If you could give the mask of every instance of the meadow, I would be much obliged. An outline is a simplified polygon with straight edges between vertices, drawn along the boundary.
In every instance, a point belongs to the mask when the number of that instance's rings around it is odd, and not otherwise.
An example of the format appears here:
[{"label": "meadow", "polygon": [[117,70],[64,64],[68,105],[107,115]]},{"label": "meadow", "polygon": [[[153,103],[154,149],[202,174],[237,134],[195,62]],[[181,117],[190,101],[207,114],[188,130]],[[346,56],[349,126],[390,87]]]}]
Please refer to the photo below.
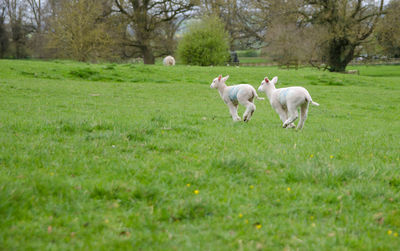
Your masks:
[{"label": "meadow", "polygon": [[[22,61],[0,60],[0,250],[286,250],[399,250],[400,239],[400,66],[356,66],[361,75],[338,74],[309,68],[286,70],[275,67],[199,67],[178,65],[174,67],[150,66],[139,64],[90,64],[67,61]],[[217,91],[209,88],[211,81],[220,74],[230,75],[227,85],[247,83],[257,88],[264,77],[278,76],[280,87],[296,85],[305,86],[320,107],[311,106],[303,131],[281,128],[281,122],[266,100],[255,102],[257,109],[249,123],[234,123]],[[240,107],[240,116],[245,109]]]}]

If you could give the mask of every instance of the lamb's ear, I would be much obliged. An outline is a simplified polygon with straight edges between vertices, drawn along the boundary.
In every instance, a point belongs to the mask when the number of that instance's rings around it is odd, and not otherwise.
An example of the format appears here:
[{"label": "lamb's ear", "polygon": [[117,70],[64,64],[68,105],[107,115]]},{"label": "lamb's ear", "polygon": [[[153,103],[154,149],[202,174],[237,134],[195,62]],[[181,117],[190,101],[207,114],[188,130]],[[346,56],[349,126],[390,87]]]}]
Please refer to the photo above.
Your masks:
[{"label": "lamb's ear", "polygon": [[270,81],[274,84],[276,84],[278,80],[278,77],[276,76]]},{"label": "lamb's ear", "polygon": [[224,77],[223,79],[224,83],[229,77],[229,75],[228,75]]},{"label": "lamb's ear", "polygon": [[222,75],[219,75],[218,80],[220,81],[222,77]]}]

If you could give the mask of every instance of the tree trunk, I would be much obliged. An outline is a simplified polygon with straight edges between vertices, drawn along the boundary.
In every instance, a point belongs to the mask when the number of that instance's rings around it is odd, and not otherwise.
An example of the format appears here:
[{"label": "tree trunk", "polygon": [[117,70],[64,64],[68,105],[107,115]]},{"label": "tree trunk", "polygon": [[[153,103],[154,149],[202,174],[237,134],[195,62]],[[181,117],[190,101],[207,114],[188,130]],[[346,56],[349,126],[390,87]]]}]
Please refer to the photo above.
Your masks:
[{"label": "tree trunk", "polygon": [[141,48],[143,56],[144,64],[155,64],[155,58],[152,51],[148,46],[145,46]]},{"label": "tree trunk", "polygon": [[329,48],[328,61],[329,71],[334,72],[344,72],[346,67],[354,57],[355,45],[351,43],[350,42],[347,38],[332,38],[334,40],[330,41]]},{"label": "tree trunk", "polygon": [[4,23],[4,18],[2,17],[0,17],[0,58],[3,58],[5,55],[8,49],[8,36]]}]

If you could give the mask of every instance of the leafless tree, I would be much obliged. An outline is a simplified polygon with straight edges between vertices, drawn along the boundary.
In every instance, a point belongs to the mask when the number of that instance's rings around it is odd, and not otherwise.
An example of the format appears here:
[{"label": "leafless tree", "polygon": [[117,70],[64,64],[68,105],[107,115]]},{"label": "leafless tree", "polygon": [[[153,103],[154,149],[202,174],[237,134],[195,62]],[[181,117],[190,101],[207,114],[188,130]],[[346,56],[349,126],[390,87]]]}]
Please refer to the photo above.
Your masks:
[{"label": "leafless tree", "polygon": [[230,49],[233,50],[239,47],[246,48],[253,46],[264,40],[267,20],[266,15],[259,19],[260,14],[261,16],[260,1],[242,0],[200,0],[198,4],[199,8],[198,14],[201,16],[213,15],[219,17],[224,22],[225,28],[228,32],[230,37]]},{"label": "leafless tree", "polygon": [[166,22],[170,22],[177,19],[181,15],[192,9],[193,5],[191,1],[187,0],[175,0],[171,1],[167,0],[115,0],[115,10],[125,16],[132,32],[126,45],[134,47],[139,49],[145,64],[155,64],[155,49],[157,45],[156,41],[159,40],[160,29]]},{"label": "leafless tree", "polygon": [[386,13],[382,19],[382,21],[378,25],[376,31],[376,36],[379,43],[383,48],[383,53],[391,57],[400,57],[400,0],[393,0],[386,6]]},{"label": "leafless tree", "polygon": [[107,0],[97,1],[99,0],[64,0],[52,3],[52,13],[49,20],[50,24],[49,33],[49,42],[48,47],[54,51],[58,57],[69,58],[81,61],[96,60],[109,57],[112,53],[111,49],[114,41],[110,35],[111,26],[108,26],[108,15],[110,12],[110,7]]},{"label": "leafless tree", "polygon": [[6,5],[4,1],[2,0],[0,2],[0,58],[4,58],[6,53],[8,49],[9,43],[9,37],[8,33],[6,29],[5,21],[6,17]]},{"label": "leafless tree", "polygon": [[3,0],[7,11],[7,17],[9,22],[11,37],[11,44],[13,51],[12,53],[15,58],[23,58],[27,56],[26,45],[27,40],[26,36],[30,31],[30,27],[25,23],[27,9],[26,2],[22,0]]},{"label": "leafless tree", "polygon": [[[324,27],[328,35],[324,37],[322,55],[321,60],[326,63],[328,70],[335,72],[343,72],[350,61],[355,57],[357,48],[363,43],[365,43],[374,30],[379,19],[382,13],[384,0],[381,0],[377,6],[374,1],[356,0],[305,0],[302,4],[299,12],[302,16],[301,22]],[[317,35],[315,39],[319,39]]]}]

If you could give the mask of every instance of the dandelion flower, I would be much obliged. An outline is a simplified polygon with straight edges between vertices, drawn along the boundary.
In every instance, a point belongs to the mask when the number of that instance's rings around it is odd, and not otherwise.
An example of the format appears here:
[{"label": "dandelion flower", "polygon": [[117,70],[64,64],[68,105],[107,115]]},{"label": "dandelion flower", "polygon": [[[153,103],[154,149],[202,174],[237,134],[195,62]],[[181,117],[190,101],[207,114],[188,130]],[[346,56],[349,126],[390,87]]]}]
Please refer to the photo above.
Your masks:
[{"label": "dandelion flower", "polygon": [[389,235],[393,234],[392,233],[392,230],[388,230],[387,233]]},{"label": "dandelion flower", "polygon": [[199,190],[195,190],[194,193],[194,194],[198,195],[196,194],[199,194]]},{"label": "dandelion flower", "polygon": [[262,225],[261,224],[257,224],[256,227],[257,229],[261,229]]},{"label": "dandelion flower", "polygon": [[287,191],[290,192],[291,190],[291,188],[289,187],[287,187]]},{"label": "dandelion flower", "polygon": [[330,159],[333,159],[335,157],[332,155],[330,155]]},{"label": "dandelion flower", "polygon": [[315,156],[312,154],[311,153],[310,158],[313,158]]},{"label": "dandelion flower", "polygon": [[239,215],[239,218],[242,218],[243,216],[243,214],[241,212]]},{"label": "dandelion flower", "polygon": [[189,183],[185,185],[188,187],[190,187],[192,185]]},{"label": "dandelion flower", "polygon": [[255,187],[252,185],[250,185],[250,189],[253,189]]},{"label": "dandelion flower", "polygon": [[394,231],[393,236],[398,237],[398,233],[396,231],[395,233]]}]

